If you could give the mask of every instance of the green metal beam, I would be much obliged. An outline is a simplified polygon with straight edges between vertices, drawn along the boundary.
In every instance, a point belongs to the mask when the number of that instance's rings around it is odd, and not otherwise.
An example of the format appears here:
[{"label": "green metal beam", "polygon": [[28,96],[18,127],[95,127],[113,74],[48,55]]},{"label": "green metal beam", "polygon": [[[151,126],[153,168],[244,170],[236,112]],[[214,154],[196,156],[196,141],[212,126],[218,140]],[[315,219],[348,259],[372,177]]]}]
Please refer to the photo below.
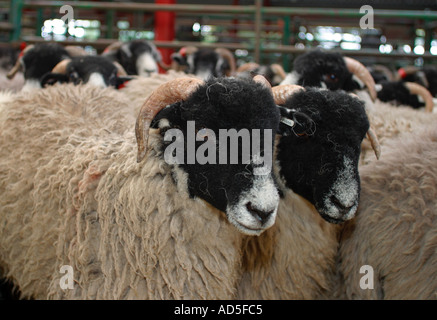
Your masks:
[{"label": "green metal beam", "polygon": [[[35,1],[25,0],[24,3],[26,8],[51,7],[60,7],[67,4],[79,9],[91,9],[110,10],[127,11],[131,12],[138,11],[165,11],[188,12],[206,13],[211,12],[227,14],[231,13],[236,14],[255,14],[256,10],[256,5],[239,6],[227,5],[207,5],[173,4],[169,5],[149,3],[124,3],[102,2],[78,1]],[[261,10],[263,15],[269,15],[282,16],[286,15],[295,16],[307,16],[311,15],[337,17],[362,17],[363,15],[358,9],[314,8],[278,7],[263,7]],[[374,16],[384,18],[402,18],[432,20],[437,20],[437,12],[425,10],[392,10],[374,9]]]},{"label": "green metal beam", "polygon": [[10,13],[10,23],[12,24],[13,28],[10,34],[10,41],[17,41],[20,39],[21,33],[21,22],[23,6],[23,0],[11,0]]}]

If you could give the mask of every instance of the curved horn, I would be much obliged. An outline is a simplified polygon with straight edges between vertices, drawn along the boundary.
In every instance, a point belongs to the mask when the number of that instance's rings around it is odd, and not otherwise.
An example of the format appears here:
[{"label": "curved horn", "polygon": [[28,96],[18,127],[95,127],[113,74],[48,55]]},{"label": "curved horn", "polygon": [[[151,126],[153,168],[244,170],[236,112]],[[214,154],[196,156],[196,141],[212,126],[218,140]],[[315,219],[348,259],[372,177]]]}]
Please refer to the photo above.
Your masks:
[{"label": "curved horn", "polygon": [[71,59],[65,59],[61,61],[52,69],[53,74],[54,73],[66,74],[67,70],[66,70],[68,65],[71,61]]},{"label": "curved horn", "polygon": [[116,62],[118,61],[113,61],[113,65],[117,68],[117,76],[127,76],[127,73],[120,63]]},{"label": "curved horn", "polygon": [[12,79],[13,79],[17,72],[21,70],[22,70],[22,59],[21,57],[17,59],[16,63],[11,70],[7,73],[6,77],[11,80]]},{"label": "curved horn", "polygon": [[241,65],[236,71],[236,73],[247,72],[251,71],[259,67],[259,64],[258,64],[254,62],[249,62]]},{"label": "curved horn", "polygon": [[297,91],[302,90],[304,90],[304,88],[298,85],[287,84],[285,85],[281,85],[273,87],[272,90],[274,100],[277,105],[281,105],[285,103],[287,99]]},{"label": "curved horn", "polygon": [[9,80],[13,79],[17,72],[23,69],[23,56],[29,51],[34,48],[34,45],[28,45],[23,49],[18,58],[15,65],[12,68],[7,74],[6,76]]},{"label": "curved horn", "polygon": [[67,52],[71,57],[82,56],[87,56],[89,55],[82,47],[78,46],[68,45],[70,46],[65,46],[65,49]]},{"label": "curved horn", "polygon": [[106,47],[102,53],[105,54],[112,52],[114,52],[118,50],[124,43],[120,41],[117,41],[113,43]]},{"label": "curved horn", "polygon": [[353,74],[357,76],[357,78],[364,82],[369,91],[372,101],[376,101],[377,95],[375,87],[375,83],[372,76],[363,64],[356,60],[348,57],[344,57],[344,59],[347,69]]},{"label": "curved horn", "polygon": [[196,90],[199,85],[203,84],[203,81],[193,78],[177,78],[159,86],[149,97],[142,106],[136,121],[135,131],[138,149],[137,162],[141,162],[144,158],[147,152],[147,147],[150,124],[158,112],[168,105],[188,98],[194,90]]},{"label": "curved horn", "polygon": [[159,61],[158,64],[162,69],[166,71],[171,69],[173,67],[170,65],[168,65],[163,62],[164,61]]},{"label": "curved horn", "polygon": [[272,90],[272,87],[268,80],[263,76],[261,75],[257,75],[252,79],[256,82],[261,84],[265,87],[271,90]]},{"label": "curved horn", "polygon": [[[366,134],[367,137],[370,142],[371,146],[374,151],[376,158],[379,159],[380,157],[381,151],[381,147],[378,139],[374,129],[373,128],[371,124]],[[353,93],[349,93],[349,95],[357,99],[360,99],[357,95]],[[370,118],[369,121],[370,123]]]},{"label": "curved horn", "polygon": [[230,50],[223,48],[216,48],[215,51],[216,52],[222,56],[225,60],[227,60],[230,67],[230,70],[225,74],[228,76],[233,76],[236,70],[236,64],[234,56]]},{"label": "curved horn", "polygon": [[284,69],[283,68],[280,64],[273,64],[272,63],[271,68],[275,74],[279,76],[281,79],[281,81],[285,79],[286,78],[286,74]]},{"label": "curved horn", "polygon": [[369,140],[374,151],[376,158],[379,159],[381,154],[381,147],[378,140],[377,136],[372,126],[370,126],[367,132],[367,137]]},{"label": "curved horn", "polygon": [[425,111],[428,112],[433,112],[434,105],[433,102],[433,98],[429,91],[424,87],[416,83],[412,82],[405,82],[405,85],[411,94],[415,94],[420,96],[424,99],[425,103]]}]

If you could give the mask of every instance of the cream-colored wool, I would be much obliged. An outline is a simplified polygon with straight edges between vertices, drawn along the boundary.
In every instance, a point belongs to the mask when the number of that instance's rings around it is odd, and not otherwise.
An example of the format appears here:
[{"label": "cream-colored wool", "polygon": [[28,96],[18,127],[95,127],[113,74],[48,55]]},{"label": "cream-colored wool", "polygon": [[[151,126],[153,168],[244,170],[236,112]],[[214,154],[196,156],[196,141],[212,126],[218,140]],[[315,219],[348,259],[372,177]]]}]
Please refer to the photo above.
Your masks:
[{"label": "cream-colored wool", "polygon": [[131,100],[131,103],[136,111],[138,113],[146,98],[151,95],[152,92],[162,84],[171,80],[178,78],[195,77],[192,75],[188,75],[183,72],[177,72],[170,69],[167,73],[163,74],[153,74],[149,77],[137,77],[130,81],[126,83],[125,87],[121,88],[119,91],[124,94]]},{"label": "cream-colored wool", "polygon": [[[381,160],[372,162],[360,168],[362,183],[360,206],[356,218],[347,224],[342,236],[339,254],[339,269],[344,286],[340,291],[340,298],[359,299],[437,299],[437,130],[435,124],[420,130],[405,134],[385,144]],[[374,271],[374,289],[362,289],[359,282],[365,274],[359,271],[363,265],[370,265]]]},{"label": "cream-colored wool", "polygon": [[[160,135],[152,132],[149,142],[151,149],[146,160],[138,164],[136,160],[137,148],[133,131],[135,119],[130,102],[124,95],[112,89],[101,89],[85,86],[63,85],[16,97],[13,103],[0,105],[0,251],[0,268],[19,286],[23,297],[66,299],[162,299],[229,299],[234,297],[241,257],[241,243],[244,236],[229,224],[224,214],[202,201],[189,199],[183,174],[176,174],[159,156]],[[74,272],[74,290],[60,289],[61,265],[70,265]]]},{"label": "cream-colored wool", "polygon": [[237,298],[242,299],[313,299],[322,298],[329,290],[335,268],[335,259],[337,251],[337,233],[338,227],[323,220],[311,204],[287,188],[279,204],[276,224],[258,237],[247,238],[244,242],[243,274],[239,284]]},{"label": "cream-colored wool", "polygon": [[[404,133],[412,133],[419,130],[424,126],[429,124],[433,124],[437,125],[437,114],[424,112],[423,110],[418,110],[405,106],[394,106],[377,100],[375,104],[366,109],[369,120],[377,135],[380,143],[382,151],[381,156],[384,157],[384,145],[392,139]],[[368,163],[376,160],[367,138],[363,143],[362,148],[362,164]]]}]

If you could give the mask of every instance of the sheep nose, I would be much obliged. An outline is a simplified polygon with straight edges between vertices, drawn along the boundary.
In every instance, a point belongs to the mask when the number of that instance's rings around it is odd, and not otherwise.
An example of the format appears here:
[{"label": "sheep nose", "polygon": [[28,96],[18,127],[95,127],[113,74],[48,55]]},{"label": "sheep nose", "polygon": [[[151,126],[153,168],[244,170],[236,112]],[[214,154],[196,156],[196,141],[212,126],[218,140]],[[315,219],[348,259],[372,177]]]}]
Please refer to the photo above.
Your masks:
[{"label": "sheep nose", "polygon": [[333,195],[330,199],[332,203],[338,210],[340,215],[345,215],[350,212],[350,211],[354,205],[355,204],[353,204],[349,206],[344,205],[337,197]]},{"label": "sheep nose", "polygon": [[249,201],[246,205],[247,210],[251,213],[252,217],[253,216],[259,221],[263,224],[268,220],[270,216],[274,211],[274,208],[273,210],[265,211],[257,208],[250,202]]}]

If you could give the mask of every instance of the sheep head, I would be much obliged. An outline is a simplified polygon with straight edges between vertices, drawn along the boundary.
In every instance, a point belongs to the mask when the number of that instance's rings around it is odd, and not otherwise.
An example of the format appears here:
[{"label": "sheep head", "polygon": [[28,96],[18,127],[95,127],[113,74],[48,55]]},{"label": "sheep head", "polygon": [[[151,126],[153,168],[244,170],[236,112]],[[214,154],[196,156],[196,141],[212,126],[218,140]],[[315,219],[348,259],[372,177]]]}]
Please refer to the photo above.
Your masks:
[{"label": "sheep head", "polygon": [[[225,213],[229,221],[242,233],[250,235],[258,235],[274,223],[279,199],[278,191],[268,162],[271,160],[274,137],[279,122],[279,113],[273,100],[270,84],[262,77],[257,77],[253,80],[249,79],[219,78],[206,81],[190,78],[172,80],[158,88],[147,100],[140,111],[136,125],[136,135],[138,146],[138,163],[146,157],[149,128],[158,129],[163,139],[161,155],[174,171],[176,182],[188,190],[189,195],[194,198],[199,198]],[[257,153],[255,143],[260,147]]]},{"label": "sheep head", "polygon": [[196,75],[200,78],[205,80],[212,77],[232,76],[236,70],[236,65],[234,56],[228,49],[222,48],[216,48],[215,50],[207,48],[183,47],[179,52],[172,55],[172,59],[176,64],[174,68],[180,69],[180,66],[185,66],[185,72]]},{"label": "sheep head", "polygon": [[361,89],[360,81],[366,86],[373,101],[376,99],[375,83],[369,71],[361,63],[354,59],[348,57],[344,57],[338,53],[326,52],[319,50],[314,50],[297,57],[294,63],[293,78],[293,83],[307,87],[322,87],[331,90],[336,90],[341,89],[347,91],[351,91]]},{"label": "sheep head", "polygon": [[277,160],[279,164],[280,176],[286,186],[310,202],[324,219],[332,223],[338,223],[351,219],[357,210],[360,192],[360,179],[358,171],[358,166],[361,144],[370,127],[363,103],[357,98],[342,91],[331,91],[312,88],[307,89],[292,87],[291,94],[287,93],[288,88],[283,86],[273,88],[276,102],[280,105],[281,121],[279,132],[282,136],[278,142]]},{"label": "sheep head", "polygon": [[128,77],[122,66],[116,62],[112,62],[105,57],[97,56],[78,56],[71,58],[62,60],[53,68],[51,72],[46,73],[41,79],[41,86],[51,85],[58,82],[63,83],[71,82],[75,84],[84,83],[88,83],[95,86],[104,87],[110,86],[117,87],[123,82],[132,79]]},{"label": "sheep head", "polygon": [[17,60],[17,62],[7,76],[11,80],[19,70],[24,73],[24,77],[26,81],[25,86],[31,84],[32,86],[36,85],[39,87],[40,80],[43,75],[51,70],[61,61],[70,57],[69,54],[62,45],[55,43],[41,43],[43,44],[28,45],[22,52]]},{"label": "sheep head", "polygon": [[102,55],[109,58],[111,60],[117,61],[123,67],[127,74],[148,77],[153,74],[158,73],[158,65],[167,70],[169,67],[164,65],[162,61],[162,56],[152,41],[142,40],[133,40],[128,42],[114,42],[105,49]]}]

